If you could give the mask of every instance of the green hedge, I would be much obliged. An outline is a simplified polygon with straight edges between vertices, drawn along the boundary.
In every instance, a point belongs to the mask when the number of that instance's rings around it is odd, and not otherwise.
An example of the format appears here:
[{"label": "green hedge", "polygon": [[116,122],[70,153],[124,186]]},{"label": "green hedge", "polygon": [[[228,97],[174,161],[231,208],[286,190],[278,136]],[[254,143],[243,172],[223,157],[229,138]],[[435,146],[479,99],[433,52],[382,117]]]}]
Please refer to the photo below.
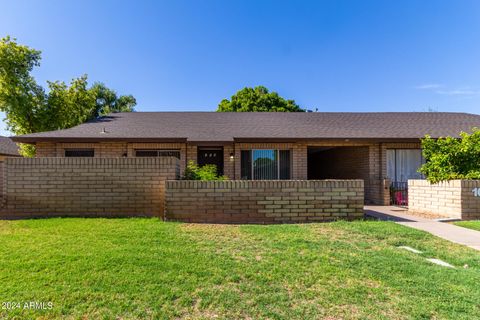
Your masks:
[{"label": "green hedge", "polygon": [[433,183],[457,179],[480,179],[480,130],[476,128],[469,134],[464,132],[460,133],[460,139],[451,137],[432,139],[429,135],[422,139],[422,148],[426,163],[421,167],[419,171],[426,176],[427,180]]},{"label": "green hedge", "polygon": [[184,180],[202,180],[206,181],[221,180],[228,180],[227,176],[219,176],[217,173],[217,168],[214,164],[209,165],[199,166],[193,161],[189,161],[182,178]]}]

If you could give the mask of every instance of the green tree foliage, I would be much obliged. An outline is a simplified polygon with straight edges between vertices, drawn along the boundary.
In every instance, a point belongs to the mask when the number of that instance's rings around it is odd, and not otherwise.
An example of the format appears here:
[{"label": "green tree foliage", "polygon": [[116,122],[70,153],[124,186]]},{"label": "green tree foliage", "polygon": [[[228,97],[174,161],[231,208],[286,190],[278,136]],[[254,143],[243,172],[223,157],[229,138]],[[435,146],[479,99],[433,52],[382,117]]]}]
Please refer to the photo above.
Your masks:
[{"label": "green tree foliage", "polygon": [[423,154],[427,162],[421,167],[419,171],[424,174],[431,183],[436,183],[456,179],[480,179],[480,129],[474,129],[471,134],[464,132],[460,133],[460,139],[449,137],[437,139],[433,139],[427,135],[422,141]]},{"label": "green tree foliage", "polygon": [[39,118],[39,112],[46,110],[46,95],[43,88],[36,83],[30,73],[35,66],[39,66],[40,56],[40,51],[19,45],[8,37],[0,40],[0,110],[8,113],[6,119],[10,130],[17,134],[24,134],[41,130],[46,125]]},{"label": "green tree foliage", "polygon": [[209,165],[199,166],[193,161],[189,161],[184,173],[183,180],[201,180],[205,181],[224,180],[228,180],[227,176],[219,176],[217,173],[217,169],[215,165]]},{"label": "green tree foliage", "polygon": [[[69,128],[112,112],[132,112],[136,103],[134,96],[118,96],[115,92],[101,83],[95,83],[89,88],[86,75],[72,80],[70,85],[60,81],[48,82],[48,92],[38,84],[31,75],[33,68],[40,65],[41,52],[23,45],[18,44],[15,39],[7,37],[0,40],[0,111],[5,112],[8,129],[16,135]],[[32,156],[36,153],[32,145],[21,145],[21,152],[26,156]]]},{"label": "green tree foliage", "polygon": [[253,88],[245,87],[232,96],[231,100],[223,99],[219,104],[217,112],[304,112],[305,110],[301,109],[295,102],[294,100],[287,100],[281,97],[275,92],[270,92],[266,87],[260,86]]}]

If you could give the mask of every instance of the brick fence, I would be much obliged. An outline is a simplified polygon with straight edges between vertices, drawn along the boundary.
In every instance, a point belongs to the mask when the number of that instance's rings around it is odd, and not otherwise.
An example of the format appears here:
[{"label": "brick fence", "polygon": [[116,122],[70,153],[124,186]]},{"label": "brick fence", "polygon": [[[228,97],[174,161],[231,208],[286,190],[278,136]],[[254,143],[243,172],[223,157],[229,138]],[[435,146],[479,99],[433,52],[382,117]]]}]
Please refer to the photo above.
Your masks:
[{"label": "brick fence", "polygon": [[163,216],[164,208],[165,181],[169,179],[177,179],[179,171],[178,159],[172,158],[37,158],[33,159],[17,158],[7,158],[4,164],[4,173],[2,207],[0,218],[11,218],[61,216]]},{"label": "brick fence", "polygon": [[226,223],[276,223],[297,222],[328,221],[338,219],[355,219],[363,217],[364,184],[362,180],[331,180],[301,181],[166,181],[166,220],[193,222]]},{"label": "brick fence", "polygon": [[480,194],[476,195],[473,190],[480,187],[480,180],[454,180],[446,182],[442,182],[437,184],[431,184],[425,180],[408,180],[409,210],[421,213],[438,215],[468,220],[480,218]]}]

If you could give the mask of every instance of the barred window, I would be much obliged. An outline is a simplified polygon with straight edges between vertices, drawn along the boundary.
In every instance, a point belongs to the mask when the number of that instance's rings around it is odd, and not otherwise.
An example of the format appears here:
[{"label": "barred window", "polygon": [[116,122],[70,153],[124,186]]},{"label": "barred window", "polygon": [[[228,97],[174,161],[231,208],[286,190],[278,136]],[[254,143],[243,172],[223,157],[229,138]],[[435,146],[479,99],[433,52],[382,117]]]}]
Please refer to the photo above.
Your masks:
[{"label": "barred window", "polygon": [[175,157],[179,159],[180,159],[180,151],[178,150],[173,150],[155,149],[151,149],[149,150],[135,150],[135,153],[136,157]]},{"label": "barred window", "polygon": [[94,149],[65,149],[65,157],[94,157]]}]

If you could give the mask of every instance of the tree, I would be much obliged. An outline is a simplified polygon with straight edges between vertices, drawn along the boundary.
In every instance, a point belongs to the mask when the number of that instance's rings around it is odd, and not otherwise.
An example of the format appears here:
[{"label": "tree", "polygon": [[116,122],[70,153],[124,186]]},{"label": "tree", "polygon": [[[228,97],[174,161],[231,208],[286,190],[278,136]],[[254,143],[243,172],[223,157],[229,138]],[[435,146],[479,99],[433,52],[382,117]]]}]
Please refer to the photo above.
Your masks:
[{"label": "tree", "polygon": [[97,82],[92,86],[91,90],[95,93],[96,99],[96,104],[94,117],[98,117],[106,115],[110,113],[117,112],[129,112],[133,111],[136,104],[136,99],[131,95],[118,97],[116,92],[106,87],[103,83]]},{"label": "tree", "polygon": [[305,112],[295,102],[294,100],[287,100],[281,97],[275,92],[270,92],[265,86],[258,86],[254,88],[245,87],[232,96],[231,100],[223,99],[219,104],[217,112]]},{"label": "tree", "polygon": [[[133,96],[117,96],[116,92],[108,88],[102,83],[95,83],[89,88],[86,75],[73,79],[69,85],[61,81],[47,82],[48,92],[38,84],[31,75],[33,68],[40,65],[41,52],[23,45],[18,44],[15,39],[7,37],[0,40],[0,111],[5,112],[8,129],[16,135],[69,128],[112,112],[133,112],[136,101]],[[26,156],[32,156],[36,153],[32,145],[21,145],[21,153]]]},{"label": "tree", "polygon": [[436,139],[426,136],[422,141],[422,148],[426,163],[420,168],[419,172],[423,173],[431,183],[436,183],[456,179],[480,179],[480,129],[474,129],[471,134],[464,132],[460,133],[460,139],[449,137]]}]

